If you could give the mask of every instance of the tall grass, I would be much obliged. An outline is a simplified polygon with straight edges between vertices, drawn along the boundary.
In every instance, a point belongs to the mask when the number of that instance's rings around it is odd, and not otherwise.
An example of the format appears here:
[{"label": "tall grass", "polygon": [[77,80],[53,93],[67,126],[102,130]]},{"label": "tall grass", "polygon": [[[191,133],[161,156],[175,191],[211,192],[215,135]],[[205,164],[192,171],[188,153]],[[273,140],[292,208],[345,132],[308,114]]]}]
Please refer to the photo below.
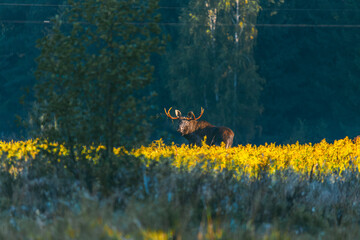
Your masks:
[{"label": "tall grass", "polygon": [[1,143],[0,200],[0,239],[341,239],[358,239],[360,235],[359,229],[360,209],[360,180],[357,164],[357,143],[345,139],[331,144],[324,142],[317,144],[278,146],[271,144],[264,146],[242,146],[230,149],[205,146],[201,148],[182,146],[165,146],[160,140],[149,146],[127,151],[122,148],[114,149],[114,156],[106,159],[102,153],[103,148],[98,146],[77,146],[75,156],[71,157],[65,148],[59,144],[37,141]]}]

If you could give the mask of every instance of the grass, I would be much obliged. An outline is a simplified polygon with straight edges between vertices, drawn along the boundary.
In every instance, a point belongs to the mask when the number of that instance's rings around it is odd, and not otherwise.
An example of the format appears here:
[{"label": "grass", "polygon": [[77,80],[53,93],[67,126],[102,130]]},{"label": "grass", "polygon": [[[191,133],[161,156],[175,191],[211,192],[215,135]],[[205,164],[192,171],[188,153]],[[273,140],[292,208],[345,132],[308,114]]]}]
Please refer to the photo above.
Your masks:
[{"label": "grass", "polygon": [[[242,146],[228,150],[216,147],[190,148],[186,146],[165,146],[162,142],[158,141],[149,146],[130,151],[117,149],[113,157],[105,158],[102,154],[102,148],[94,147],[78,147],[78,154],[72,157],[60,145],[36,142],[20,143],[6,143],[9,154],[2,147],[0,179],[0,239],[340,239],[358,239],[360,235],[360,179],[357,167],[357,144],[346,139],[331,144],[323,142],[318,145],[293,145],[299,149],[291,154],[291,146]],[[307,154],[315,152],[318,159],[307,157],[298,158],[300,153]],[[293,167],[301,165],[300,161],[310,160],[318,166],[303,162],[308,168]],[[253,171],[245,170],[255,162],[260,166]],[[331,165],[331,171],[326,171],[325,166]],[[278,160],[271,154],[278,154]],[[248,163],[242,161],[248,156]]]}]

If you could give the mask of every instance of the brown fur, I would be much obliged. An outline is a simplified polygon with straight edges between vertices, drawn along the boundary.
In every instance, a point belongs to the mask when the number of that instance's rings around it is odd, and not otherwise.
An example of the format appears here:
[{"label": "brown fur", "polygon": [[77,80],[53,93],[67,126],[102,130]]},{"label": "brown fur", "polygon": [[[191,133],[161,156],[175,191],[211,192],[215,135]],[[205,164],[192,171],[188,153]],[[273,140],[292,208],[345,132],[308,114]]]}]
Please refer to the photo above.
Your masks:
[{"label": "brown fur", "polygon": [[[206,145],[216,145],[220,146],[223,141],[226,147],[227,148],[231,147],[233,143],[234,134],[232,130],[226,127],[218,127],[211,124],[205,121],[187,120],[180,120],[179,125],[178,131],[188,140],[190,144],[194,144],[201,147],[201,142],[206,135]],[[179,128],[182,122],[183,121],[187,121],[187,128],[183,130]]]},{"label": "brown fur", "polygon": [[199,117],[195,117],[195,115],[192,111],[188,112],[187,118],[183,116],[179,110],[175,110],[176,117],[171,116],[170,112],[171,108],[168,110],[164,109],[166,116],[174,120],[179,120],[178,127],[177,131],[188,140],[190,144],[194,144],[200,147],[204,138],[206,137],[206,145],[216,145],[220,146],[223,141],[227,149],[233,145],[234,132],[232,130],[226,127],[218,127],[211,124],[205,121],[196,121],[204,114],[204,110],[201,106],[201,112]]}]

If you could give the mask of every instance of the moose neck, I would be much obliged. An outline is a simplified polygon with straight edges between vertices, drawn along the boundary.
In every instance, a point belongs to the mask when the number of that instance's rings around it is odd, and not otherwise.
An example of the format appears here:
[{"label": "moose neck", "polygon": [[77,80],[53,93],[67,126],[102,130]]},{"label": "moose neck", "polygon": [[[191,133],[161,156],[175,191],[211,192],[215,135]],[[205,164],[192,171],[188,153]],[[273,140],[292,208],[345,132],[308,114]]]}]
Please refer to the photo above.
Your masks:
[{"label": "moose neck", "polygon": [[211,137],[213,130],[213,128],[214,126],[209,123],[205,121],[192,121],[188,128],[186,133],[184,133],[183,137],[184,137],[191,143],[201,146],[201,142],[204,138],[206,136],[210,134]]},{"label": "moose neck", "polygon": [[192,121],[191,125],[190,123],[189,134],[191,134],[199,130],[209,127],[213,127],[214,126],[209,123],[205,121]]}]

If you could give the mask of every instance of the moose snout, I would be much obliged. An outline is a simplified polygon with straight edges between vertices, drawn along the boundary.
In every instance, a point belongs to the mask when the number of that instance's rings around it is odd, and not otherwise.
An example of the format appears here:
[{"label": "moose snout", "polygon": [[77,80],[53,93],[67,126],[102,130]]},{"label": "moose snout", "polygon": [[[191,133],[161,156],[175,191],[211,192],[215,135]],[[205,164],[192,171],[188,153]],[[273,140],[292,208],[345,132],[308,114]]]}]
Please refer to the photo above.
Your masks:
[{"label": "moose snout", "polygon": [[177,131],[178,132],[182,134],[182,132],[181,128],[178,128]]},{"label": "moose snout", "polygon": [[183,132],[184,132],[182,127],[179,126],[177,129],[177,133],[178,131],[183,137]]}]

